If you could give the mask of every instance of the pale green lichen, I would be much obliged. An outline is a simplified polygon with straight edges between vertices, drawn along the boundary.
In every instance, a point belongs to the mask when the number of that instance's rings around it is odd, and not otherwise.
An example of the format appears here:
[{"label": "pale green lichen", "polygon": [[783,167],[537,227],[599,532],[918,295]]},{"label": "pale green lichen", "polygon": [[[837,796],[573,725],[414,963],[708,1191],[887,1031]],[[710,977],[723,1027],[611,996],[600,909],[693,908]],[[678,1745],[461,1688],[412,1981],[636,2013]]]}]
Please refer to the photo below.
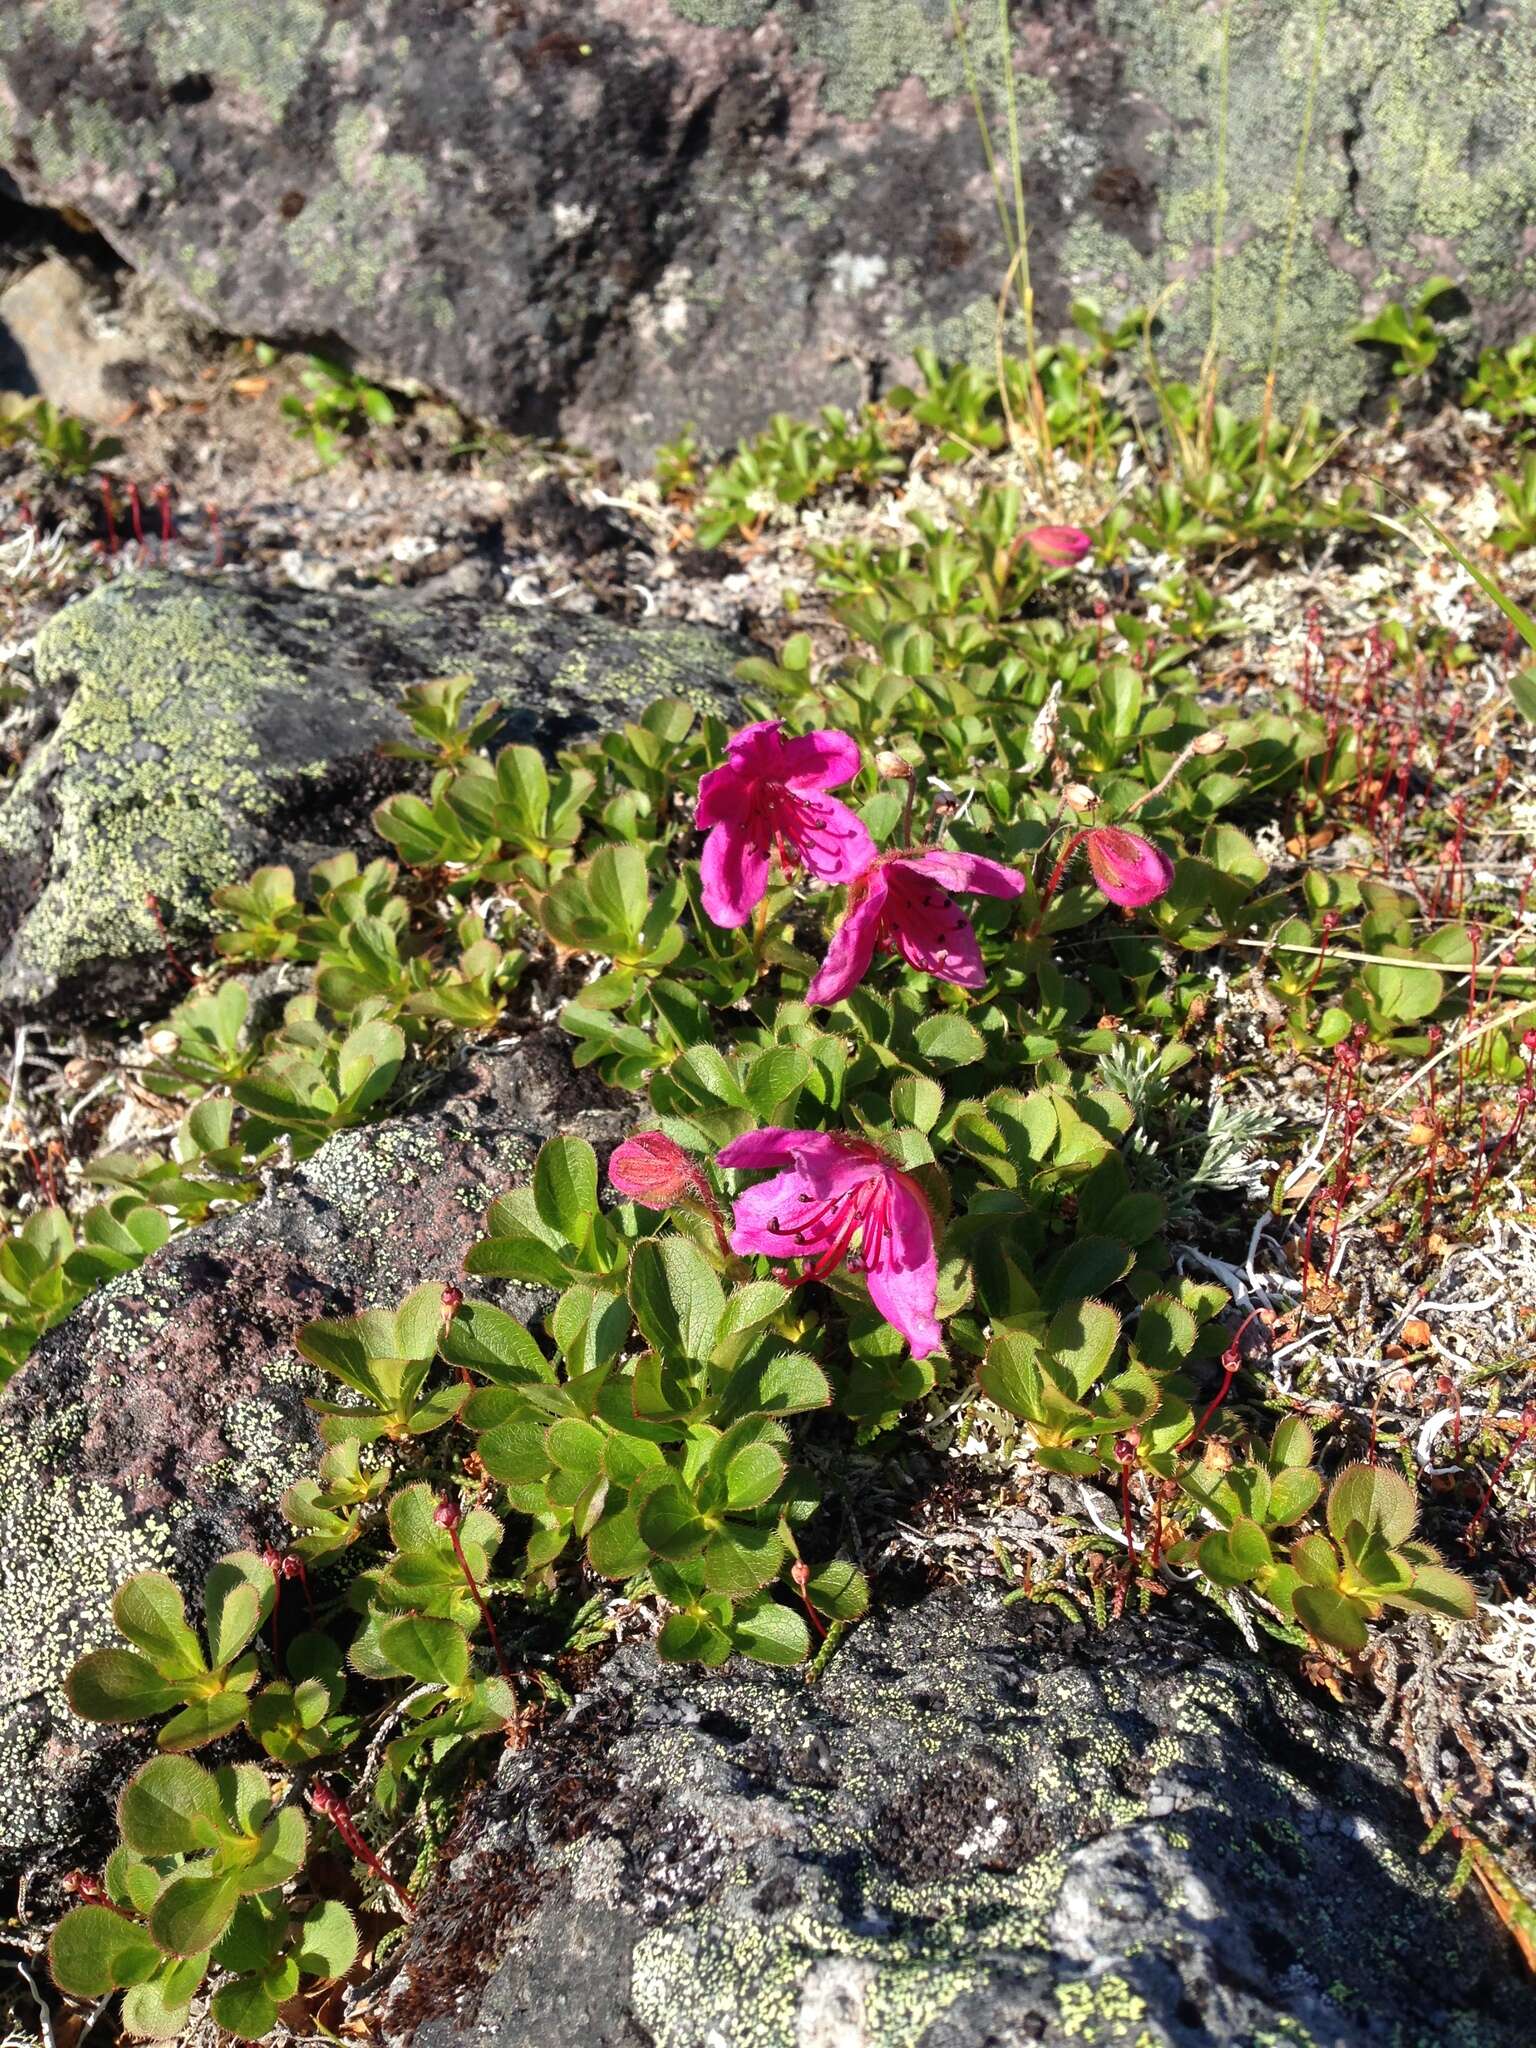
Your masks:
[{"label": "pale green lichen", "polygon": [[280,120],[304,78],[327,29],[328,11],[322,0],[266,0],[256,9],[245,0],[201,0],[199,5],[168,11],[163,0],[122,0],[122,33],[143,36],[161,78],[167,82],[198,72],[248,98],[275,121]]},{"label": "pale green lichen", "polygon": [[[643,633],[583,619],[551,626],[532,616],[394,607],[371,616],[367,605],[309,597],[282,608],[268,632],[240,595],[153,572],[117,581],[55,616],[38,635],[34,659],[40,683],[73,691],[53,735],[32,756],[0,805],[0,857],[40,863],[46,879],[12,946],[5,970],[12,994],[38,998],[100,961],[160,952],[163,941],[148,895],[174,923],[207,924],[210,891],[246,872],[282,785],[322,778],[331,759],[363,753],[394,723],[393,692],[338,660],[336,648],[362,622],[387,633],[406,677],[471,671],[481,699],[493,695],[525,721],[520,736],[606,721],[619,708],[632,715],[659,695],[684,695],[702,708],[722,707],[733,650],[706,629],[682,627]],[[286,746],[278,759],[264,735],[281,728]]]}]

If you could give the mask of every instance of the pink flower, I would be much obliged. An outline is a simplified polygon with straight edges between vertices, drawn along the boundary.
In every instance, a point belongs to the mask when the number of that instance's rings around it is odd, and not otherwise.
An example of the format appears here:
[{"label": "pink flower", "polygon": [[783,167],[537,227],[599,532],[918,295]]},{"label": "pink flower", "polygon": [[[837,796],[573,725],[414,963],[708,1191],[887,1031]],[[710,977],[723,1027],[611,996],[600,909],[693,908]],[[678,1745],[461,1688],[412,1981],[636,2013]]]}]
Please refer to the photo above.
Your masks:
[{"label": "pink flower", "polygon": [[914,1358],[924,1358],[942,1342],[936,1315],[937,1267],[932,1216],[916,1181],[873,1144],[849,1137],[770,1126],[735,1139],[716,1156],[719,1166],[740,1169],[779,1169],[772,1178],[744,1191],[736,1200],[731,1246],[738,1254],[762,1253],[773,1259],[809,1261],[799,1281],[822,1280],[842,1265],[864,1273],[874,1307],[907,1340]]},{"label": "pink flower", "polygon": [[1026,885],[1021,873],[989,858],[934,848],[928,851],[881,855],[852,883],[847,910],[832,936],[826,960],[806,991],[811,1004],[839,1002],[865,975],[878,948],[899,952],[914,968],[965,987],[979,987],[987,977],[973,926],[948,893],[955,890],[1005,897],[1018,896]]},{"label": "pink flower", "polygon": [[1164,895],[1172,884],[1175,869],[1167,857],[1148,840],[1119,826],[1105,825],[1088,829],[1084,836],[1088,862],[1099,889],[1113,902],[1127,908],[1140,907]]},{"label": "pink flower", "polygon": [[776,848],[786,873],[799,863],[821,881],[850,882],[874,858],[874,845],[866,826],[845,804],[822,793],[849,781],[860,769],[858,742],[843,733],[824,729],[786,740],[776,719],[748,725],[729,740],[727,762],[701,777],[695,824],[708,831],[702,855],[702,902],[714,923],[732,929],[745,923],[766,892],[771,852]]},{"label": "pink flower", "polygon": [[640,1131],[620,1144],[609,1158],[608,1180],[620,1194],[654,1209],[665,1209],[702,1186],[702,1179],[695,1161],[660,1130]]},{"label": "pink flower", "polygon": [[1070,567],[1084,558],[1092,549],[1092,539],[1083,529],[1062,525],[1045,525],[1026,531],[1023,540],[1048,567]]}]

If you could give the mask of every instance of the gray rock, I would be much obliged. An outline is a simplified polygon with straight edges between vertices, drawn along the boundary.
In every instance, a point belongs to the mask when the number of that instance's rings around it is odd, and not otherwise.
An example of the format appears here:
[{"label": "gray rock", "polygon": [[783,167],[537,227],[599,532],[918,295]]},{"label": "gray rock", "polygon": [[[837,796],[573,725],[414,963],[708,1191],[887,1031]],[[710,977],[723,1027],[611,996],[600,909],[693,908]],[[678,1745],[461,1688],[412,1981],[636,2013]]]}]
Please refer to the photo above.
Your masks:
[{"label": "gray rock", "polygon": [[89,284],[79,269],[65,258],[53,256],[28,271],[0,295],[0,385],[39,397],[99,427],[120,423],[131,406],[156,380],[156,365],[145,358],[136,339],[98,317]]},{"label": "gray rock", "polygon": [[278,1504],[287,1485],[313,1470],[321,1447],[305,1397],[330,1384],[292,1349],[295,1332],[309,1318],[395,1304],[425,1278],[455,1279],[486,1204],[523,1174],[543,1138],[564,1127],[602,1139],[614,1117],[602,1085],[574,1077],[560,1036],[548,1032],[504,1052],[479,1054],[415,1112],[336,1137],[254,1205],[219,1216],[95,1293],[41,1343],[0,1403],[0,1836],[0,1876],[32,1868],[48,1877],[80,1859],[98,1868],[107,1847],[107,1795],[148,1749],[148,1736],[79,1723],[64,1703],[63,1679],[79,1654],[117,1639],[108,1610],[115,1587],[135,1570],[164,1569],[195,1599],[208,1566],[227,1549],[287,1540]]},{"label": "gray rock", "polygon": [[0,802],[0,1004],[14,1015],[50,1014],[74,1021],[152,1010],[175,984],[149,894],[175,940],[196,940],[211,928],[210,891],[274,859],[302,867],[326,853],[367,843],[372,806],[413,774],[408,765],[379,758],[379,742],[409,734],[396,703],[406,683],[468,671],[476,676],[475,702],[495,697],[504,705],[503,737],[551,749],[633,717],[652,699],[675,694],[718,709],[732,702],[731,670],[747,646],[702,626],[635,628],[548,610],[516,610],[445,598],[424,606],[343,594],[261,590],[153,572],[120,579],[58,613],[38,635],[33,659],[39,684],[65,700],[57,724]]},{"label": "gray rock", "polygon": [[409,1941],[384,2019],[387,2039],[418,2048],[1017,2048],[1117,2044],[1138,2048],[1517,2048],[1536,2037],[1536,1995],[1507,1937],[1471,1898],[1447,1899],[1448,1855],[1428,1864],[1417,1853],[1423,1834],[1393,1766],[1351,1719],[1298,1692],[1234,1641],[1218,1651],[1196,1623],[1159,1613],[1096,1634],[1047,1609],[1000,1609],[988,1594],[953,1589],[872,1620],[841,1645],[819,1683],[740,1664],[715,1675],[657,1666],[648,1649],[624,1649],[538,1748],[508,1756],[450,1845]]},{"label": "gray rock", "polygon": [[[997,296],[1008,258],[946,0],[590,0],[574,14],[564,0],[394,0],[375,8],[356,0],[16,0],[0,14],[0,156],[29,198],[79,208],[136,264],[164,275],[221,327],[298,342],[333,335],[394,377],[424,380],[483,416],[633,454],[693,420],[722,442],[786,406],[857,402],[905,367],[917,341],[989,361]],[[1533,323],[1536,103],[1524,86],[1536,51],[1531,10],[1450,0],[1334,0],[1313,79],[1318,11],[1292,0],[1252,0],[1241,8],[1100,0],[1011,11],[1036,302],[1047,333],[1083,291],[1116,310],[1163,301],[1167,367],[1192,368],[1210,337],[1216,272],[1221,347],[1250,398],[1274,363],[1284,404],[1310,393],[1338,412],[1357,402],[1382,366],[1340,340],[1351,322],[1441,270],[1465,279],[1483,332],[1508,338]],[[1000,149],[1005,135],[995,5],[969,5],[973,59]],[[1299,204],[1291,196],[1310,107],[1311,147]]]}]

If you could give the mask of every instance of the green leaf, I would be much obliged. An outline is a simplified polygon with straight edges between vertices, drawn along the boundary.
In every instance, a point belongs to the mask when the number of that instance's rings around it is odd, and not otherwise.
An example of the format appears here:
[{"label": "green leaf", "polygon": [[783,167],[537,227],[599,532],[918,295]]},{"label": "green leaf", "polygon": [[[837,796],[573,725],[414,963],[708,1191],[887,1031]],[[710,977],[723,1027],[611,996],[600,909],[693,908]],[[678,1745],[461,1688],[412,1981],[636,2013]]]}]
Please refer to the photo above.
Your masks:
[{"label": "green leaf", "polygon": [[467,1680],[470,1668],[470,1647],[463,1629],[452,1621],[414,1613],[385,1623],[379,1630],[379,1648],[394,1666],[416,1681],[458,1688]]},{"label": "green leaf", "polygon": [[1104,1374],[1118,1342],[1121,1324],[1118,1314],[1100,1301],[1085,1300],[1066,1303],[1056,1311],[1045,1337],[1045,1347],[1052,1361],[1065,1369],[1072,1393],[1081,1399]]},{"label": "green leaf", "polygon": [[581,1246],[588,1242],[598,1210],[598,1175],[595,1151],[585,1140],[559,1136],[546,1142],[540,1149],[534,1170],[533,1193],[538,1215],[547,1228],[572,1245]]},{"label": "green leaf", "polygon": [[808,1627],[803,1617],[770,1598],[762,1598],[739,1607],[732,1618],[732,1635],[737,1649],[754,1660],[777,1665],[792,1666],[804,1662],[809,1653],[810,1641]]},{"label": "green leaf", "polygon": [[732,1638],[714,1621],[702,1614],[689,1611],[672,1614],[667,1620],[657,1641],[657,1653],[664,1661],[697,1662],[712,1666],[723,1664],[731,1654]]},{"label": "green leaf", "polygon": [[1244,1516],[1238,1516],[1229,1528],[1211,1532],[1201,1539],[1197,1551],[1200,1567],[1216,1584],[1235,1585],[1251,1581],[1274,1562],[1268,1539],[1257,1523]]},{"label": "green leaf", "polygon": [[1368,1634],[1364,1618],[1358,1606],[1335,1588],[1300,1583],[1296,1586],[1292,1597],[1296,1617],[1314,1637],[1349,1652],[1358,1652],[1366,1647]]},{"label": "green leaf", "polygon": [[893,1084],[891,1092],[891,1113],[895,1120],[926,1133],[931,1132],[942,1112],[944,1101],[944,1090],[938,1082],[925,1075],[907,1074],[898,1078]]},{"label": "green leaf", "polygon": [[780,1453],[769,1444],[748,1444],[730,1460],[725,1473],[726,1501],[733,1513],[761,1506],[773,1497],[785,1477],[786,1462]]},{"label": "green leaf", "polygon": [[1135,1253],[1124,1241],[1100,1236],[1079,1237],[1063,1251],[1049,1271],[1042,1290],[1045,1307],[1054,1308],[1075,1298],[1098,1295],[1126,1276],[1134,1263]]},{"label": "green leaf", "polygon": [[212,1566],[205,1580],[205,1620],[211,1660],[215,1666],[227,1665],[240,1655],[272,1611],[276,1597],[276,1584],[270,1567],[253,1551],[236,1551],[221,1558]]},{"label": "green leaf", "polygon": [[288,1922],[287,1910],[280,1904],[268,1904],[255,1896],[240,1899],[228,1928],[217,1945],[214,1960],[223,1968],[240,1974],[264,1972],[274,1961],[282,1945]]},{"label": "green leaf", "polygon": [[786,1550],[774,1524],[757,1525],[732,1519],[705,1544],[702,1561],[705,1584],[710,1591],[737,1601],[771,1583],[783,1568]]},{"label": "green leaf", "polygon": [[1321,1477],[1308,1467],[1293,1466],[1284,1468],[1274,1476],[1265,1521],[1274,1526],[1287,1527],[1301,1520],[1314,1506],[1322,1491]]},{"label": "green leaf", "polygon": [[[1330,1489],[1326,1513],[1327,1526],[1334,1540],[1344,1546],[1352,1528],[1357,1528],[1367,1537],[1375,1537],[1388,1547],[1396,1547],[1410,1539],[1417,1519],[1417,1502],[1412,1488],[1398,1471],[1356,1462],[1340,1473]],[[1358,1539],[1346,1547],[1358,1548]]]},{"label": "green leaf", "polygon": [[148,1932],[127,1917],[97,1903],[72,1908],[59,1922],[50,1941],[49,1958],[53,1977],[61,1989],[75,1997],[97,1999],[142,1977],[160,1961],[160,1953]]},{"label": "green leaf", "polygon": [[106,1722],[134,1722],[149,1719],[176,1705],[182,1696],[178,1687],[162,1679],[152,1663],[134,1651],[110,1648],[86,1654],[74,1665],[66,1681],[66,1695],[74,1712],[85,1719]]},{"label": "green leaf", "polygon": [[778,1416],[824,1408],[831,1404],[831,1389],[823,1369],[806,1354],[793,1352],[746,1361],[732,1372],[720,1396],[716,1419],[723,1427],[751,1413]]},{"label": "green leaf", "polygon": [[238,2038],[252,2040],[262,2039],[276,2027],[278,2016],[278,2007],[257,1976],[236,1977],[213,1992],[210,2006],[211,2016],[217,2025]]},{"label": "green leaf", "polygon": [[195,1868],[173,1877],[157,1899],[149,1915],[149,1930],[160,1947],[172,1955],[190,1957],[210,1950],[230,1922],[239,1894],[234,1878],[212,1875]]},{"label": "green leaf", "polygon": [[663,1558],[682,1559],[695,1556],[702,1550],[710,1532],[681,1480],[671,1473],[647,1493],[638,1509],[638,1524],[643,1540]]},{"label": "green leaf", "polygon": [[121,2021],[125,2032],[132,2037],[159,2040],[175,2040],[187,2027],[191,1999],[200,1983],[206,1965],[198,1958],[192,1958],[179,1965],[176,1971],[164,1973],[151,1981],[138,1983],[125,1993],[121,2011]]},{"label": "green leaf", "polygon": [[158,1740],[160,1749],[177,1752],[195,1748],[233,1732],[246,1718],[249,1696],[245,1691],[231,1688],[206,1696],[194,1698],[161,1729]]},{"label": "green leaf", "polygon": [[356,1961],[359,1944],[357,1928],[351,1912],[338,1901],[326,1901],[311,1909],[299,1924],[295,1959],[302,1974],[325,1979],[343,1977]]},{"label": "green leaf", "polygon": [[530,1331],[512,1315],[486,1302],[466,1301],[444,1329],[438,1342],[439,1355],[450,1365],[467,1368],[496,1385],[514,1386],[532,1381],[552,1382],[553,1370]]},{"label": "green leaf", "polygon": [[855,1621],[868,1609],[870,1588],[863,1572],[846,1560],[834,1560],[813,1571],[807,1580],[806,1594],[819,1613],[840,1621]]},{"label": "green leaf", "polygon": [[650,1344],[667,1362],[690,1363],[706,1361],[712,1353],[725,1310],[725,1295],[718,1276],[688,1238],[675,1236],[642,1240],[632,1250],[629,1272],[629,1298],[635,1319]]},{"label": "green leaf", "polygon": [[974,1063],[984,1056],[986,1048],[982,1034],[969,1021],[953,1012],[941,1012],[923,1019],[914,1032],[914,1042],[925,1059],[940,1072]]},{"label": "green leaf", "polygon": [[119,1801],[119,1825],[129,1847],[150,1858],[189,1853],[214,1846],[225,1831],[217,1784],[212,1774],[188,1758],[167,1755],[148,1762],[125,1786]]},{"label": "green leaf", "polygon": [[136,1647],[148,1655],[165,1676],[193,1677],[207,1670],[200,1644],[187,1622],[183,1597],[175,1582],[164,1573],[153,1571],[131,1576],[118,1590],[112,1602],[113,1619],[121,1633]]},{"label": "green leaf", "polygon": [[1299,1468],[1310,1464],[1315,1448],[1314,1433],[1306,1422],[1298,1417],[1285,1417],[1276,1427],[1271,1440],[1270,1459],[1274,1466]]},{"label": "green leaf", "polygon": [[[303,1867],[308,1845],[308,1826],[302,1813],[294,1805],[280,1809],[261,1831],[256,1852],[234,1875],[240,1892],[247,1894],[269,1890],[287,1883]],[[252,1776],[260,1780],[261,1773],[252,1771]]]},{"label": "green leaf", "polygon": [[1477,1595],[1472,1585],[1461,1575],[1443,1567],[1432,1565],[1415,1567],[1411,1588],[1406,1594],[1396,1596],[1398,1604],[1422,1607],[1431,1611],[1459,1618],[1472,1618],[1477,1612]]}]

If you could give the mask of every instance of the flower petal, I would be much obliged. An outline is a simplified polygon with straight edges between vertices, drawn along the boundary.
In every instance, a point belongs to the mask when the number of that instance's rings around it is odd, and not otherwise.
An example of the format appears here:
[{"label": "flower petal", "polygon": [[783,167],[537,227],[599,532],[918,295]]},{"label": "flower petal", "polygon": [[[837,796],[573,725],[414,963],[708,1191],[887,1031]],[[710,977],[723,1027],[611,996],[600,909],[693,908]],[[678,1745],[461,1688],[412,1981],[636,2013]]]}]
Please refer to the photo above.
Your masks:
[{"label": "flower petal", "polygon": [[797,792],[830,790],[852,780],[859,772],[862,757],[858,742],[848,734],[833,729],[821,729],[789,739],[782,744],[782,760],[775,776]]},{"label": "flower petal", "polygon": [[826,1198],[866,1179],[884,1165],[884,1156],[871,1144],[829,1133],[765,1127],[734,1139],[716,1155],[716,1164],[739,1171],[787,1166],[800,1175],[819,1198]]},{"label": "flower petal", "polygon": [[910,871],[906,863],[894,863],[887,869],[888,895],[882,923],[882,935],[916,969],[966,987],[980,987],[987,977],[974,927],[951,895],[936,883]]},{"label": "flower petal", "polygon": [[833,1003],[842,999],[866,974],[873,958],[887,893],[884,869],[871,869],[856,887],[855,897],[833,933],[825,961],[806,990],[806,1001],[812,1005]]},{"label": "flower petal", "polygon": [[[733,1205],[734,1217],[729,1239],[733,1251],[745,1255],[759,1253],[779,1259],[813,1255],[823,1248],[827,1233],[818,1227],[807,1231],[798,1224],[798,1216],[825,1206],[826,1198],[803,1176],[791,1168],[739,1193]],[[797,1241],[797,1229],[805,1242]]]},{"label": "flower petal", "polygon": [[695,826],[704,831],[721,823],[739,822],[755,800],[752,778],[730,763],[706,772],[700,779],[695,817]]},{"label": "flower petal", "polygon": [[863,873],[876,858],[876,848],[867,827],[848,806],[832,796],[811,796],[798,799],[801,808],[814,814],[814,828],[809,834],[797,832],[794,843],[804,865],[811,874],[828,883],[850,883]]},{"label": "flower petal", "polygon": [[1042,525],[1026,532],[1023,538],[1041,560],[1049,566],[1058,567],[1069,566],[1084,558],[1092,549],[1092,537],[1080,528],[1063,525]]},{"label": "flower petal", "polygon": [[768,851],[753,838],[749,822],[737,821],[716,823],[706,838],[701,857],[701,900],[706,914],[719,926],[732,929],[745,924],[766,892],[769,869]]},{"label": "flower petal", "polygon": [[750,724],[731,736],[727,744],[728,763],[750,779],[783,780],[783,743],[780,722],[775,718]]},{"label": "flower petal", "polygon": [[984,856],[935,847],[917,854],[899,856],[892,866],[926,876],[946,889],[1009,898],[1022,894],[1026,879],[1018,869]]},{"label": "flower petal", "polygon": [[885,1319],[906,1338],[915,1359],[923,1359],[942,1344],[942,1336],[936,1315],[937,1265],[932,1218],[919,1190],[907,1175],[893,1172],[889,1177],[889,1203],[886,1234],[877,1260],[866,1270],[871,1301]]}]

